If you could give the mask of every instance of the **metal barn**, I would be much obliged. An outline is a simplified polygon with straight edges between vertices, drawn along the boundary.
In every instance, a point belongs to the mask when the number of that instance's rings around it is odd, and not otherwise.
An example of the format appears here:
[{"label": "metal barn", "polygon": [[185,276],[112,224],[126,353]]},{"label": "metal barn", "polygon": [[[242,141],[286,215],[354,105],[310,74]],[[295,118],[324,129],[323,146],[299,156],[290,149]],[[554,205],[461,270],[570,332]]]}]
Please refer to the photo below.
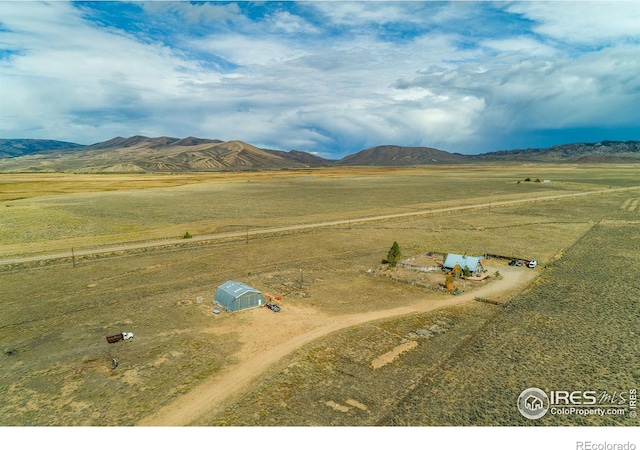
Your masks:
[{"label": "metal barn", "polygon": [[228,281],[218,287],[215,297],[215,302],[221,305],[227,311],[237,311],[261,306],[265,303],[264,298],[261,292],[243,283],[235,281]]}]

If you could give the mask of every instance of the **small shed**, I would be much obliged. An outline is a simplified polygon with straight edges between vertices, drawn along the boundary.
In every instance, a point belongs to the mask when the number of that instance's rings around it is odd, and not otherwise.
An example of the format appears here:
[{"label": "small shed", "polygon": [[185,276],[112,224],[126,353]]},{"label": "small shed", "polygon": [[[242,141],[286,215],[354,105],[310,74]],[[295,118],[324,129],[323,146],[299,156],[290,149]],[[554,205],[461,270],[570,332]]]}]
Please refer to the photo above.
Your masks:
[{"label": "small shed", "polygon": [[467,267],[473,276],[478,276],[483,270],[482,262],[484,258],[480,256],[476,257],[464,255],[456,254],[448,254],[442,267],[446,270],[452,270],[457,264],[464,270],[465,267]]},{"label": "small shed", "polygon": [[233,281],[228,281],[218,287],[215,296],[215,302],[221,305],[227,311],[237,311],[261,306],[265,303],[263,295],[260,291],[241,282]]}]

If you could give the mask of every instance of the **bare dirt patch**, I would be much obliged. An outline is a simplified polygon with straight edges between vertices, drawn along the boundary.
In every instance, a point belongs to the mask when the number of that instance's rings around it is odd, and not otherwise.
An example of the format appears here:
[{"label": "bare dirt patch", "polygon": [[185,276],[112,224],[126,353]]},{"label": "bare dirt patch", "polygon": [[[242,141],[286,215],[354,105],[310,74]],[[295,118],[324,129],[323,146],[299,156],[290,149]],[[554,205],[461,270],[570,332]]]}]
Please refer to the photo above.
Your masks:
[{"label": "bare dirt patch", "polygon": [[349,407],[340,404],[334,401],[328,401],[324,403],[326,404],[326,405],[333,409],[344,413],[349,411]]},{"label": "bare dirt patch", "polygon": [[367,406],[356,400],[352,399],[349,399],[345,402],[349,405],[357,408],[361,410],[366,411],[368,410]]},{"label": "bare dirt patch", "polygon": [[377,369],[386,365],[390,363],[403,353],[408,351],[414,348],[418,345],[417,341],[409,341],[399,345],[392,350],[374,359],[371,364],[374,369]]}]

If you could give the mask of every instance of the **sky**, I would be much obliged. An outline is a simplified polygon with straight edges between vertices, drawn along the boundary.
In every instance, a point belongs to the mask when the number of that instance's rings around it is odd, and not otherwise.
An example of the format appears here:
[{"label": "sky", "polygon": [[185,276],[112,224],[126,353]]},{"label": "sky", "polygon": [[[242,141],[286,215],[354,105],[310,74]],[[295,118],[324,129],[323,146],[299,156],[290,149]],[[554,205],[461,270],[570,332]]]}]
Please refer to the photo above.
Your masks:
[{"label": "sky", "polygon": [[417,1],[193,2],[182,1],[118,2],[0,1],[0,138],[52,139],[87,144],[136,135],[242,140],[258,147],[283,150],[300,150],[336,159],[376,145],[426,146],[466,154],[518,148],[543,147],[565,143],[640,139],[640,1],[562,2]]}]

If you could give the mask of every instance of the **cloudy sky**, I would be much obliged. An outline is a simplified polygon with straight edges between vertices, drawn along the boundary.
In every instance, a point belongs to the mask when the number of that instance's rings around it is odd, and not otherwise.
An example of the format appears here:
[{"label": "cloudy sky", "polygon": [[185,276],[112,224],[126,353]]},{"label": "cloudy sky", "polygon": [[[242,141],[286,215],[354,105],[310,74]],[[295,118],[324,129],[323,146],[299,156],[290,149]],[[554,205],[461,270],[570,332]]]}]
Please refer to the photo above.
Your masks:
[{"label": "cloudy sky", "polygon": [[240,139],[257,146],[285,150],[296,149],[336,158],[376,145],[389,144],[432,147],[468,154],[504,149],[548,146],[561,143],[640,139],[640,1],[601,2],[473,2],[364,1],[248,2],[9,2],[0,0],[0,138],[41,138],[89,144],[116,137],[133,135]]}]

